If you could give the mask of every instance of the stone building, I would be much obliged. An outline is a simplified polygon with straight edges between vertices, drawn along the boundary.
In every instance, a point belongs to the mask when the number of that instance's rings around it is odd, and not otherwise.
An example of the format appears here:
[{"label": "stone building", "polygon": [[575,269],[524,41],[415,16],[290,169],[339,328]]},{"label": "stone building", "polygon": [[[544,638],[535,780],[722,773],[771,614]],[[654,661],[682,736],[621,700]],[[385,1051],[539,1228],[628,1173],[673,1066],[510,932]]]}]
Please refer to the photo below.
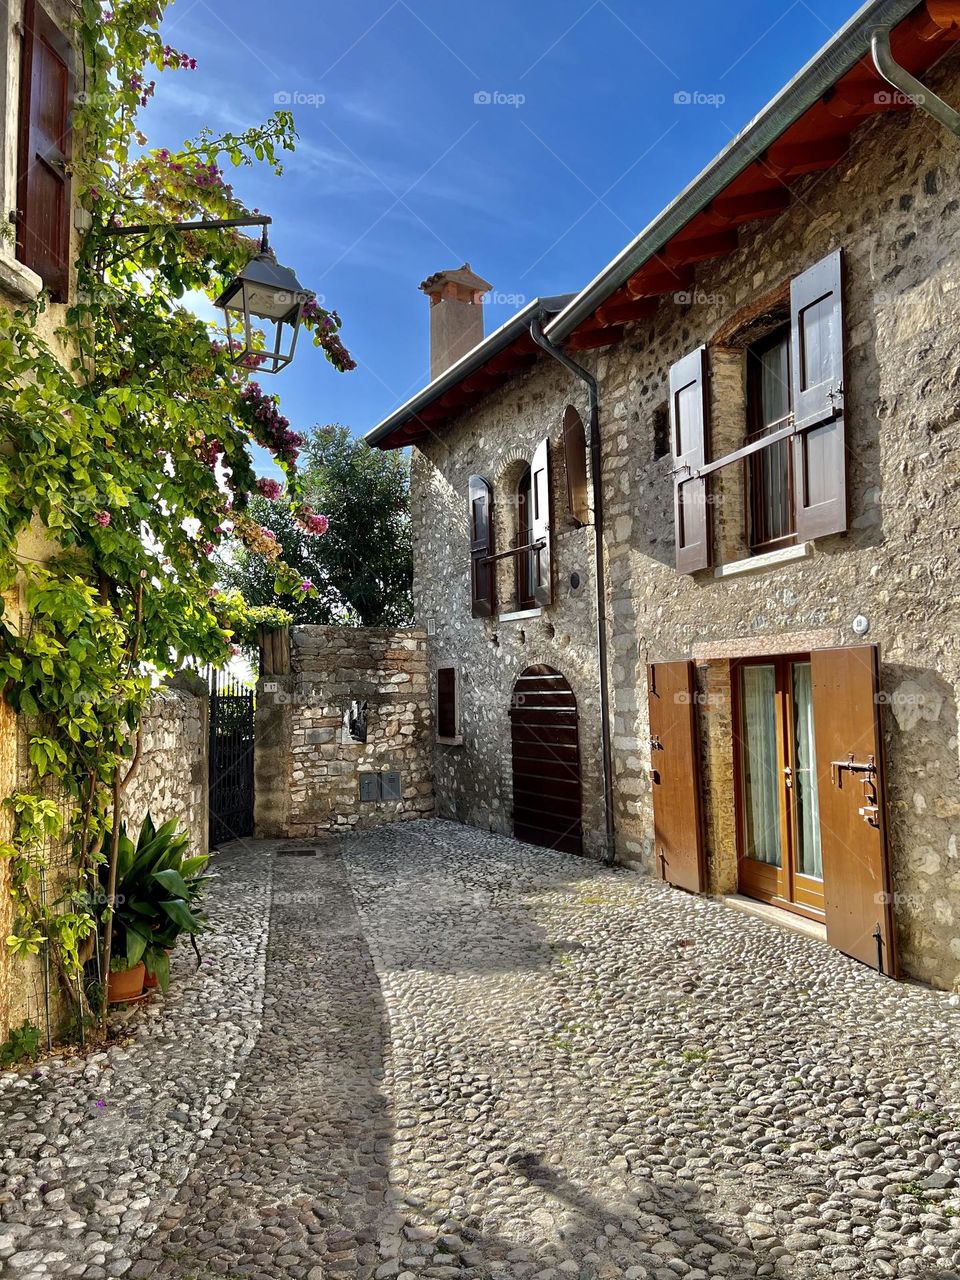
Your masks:
[{"label": "stone building", "polygon": [[536,301],[464,353],[464,334],[476,334],[477,298],[453,287],[468,268],[432,276],[423,288],[448,299],[442,329],[433,326],[432,382],[369,433],[380,448],[413,447],[416,619],[429,635],[437,721],[434,768],[439,816],[640,866],[687,890],[722,895],[741,908],[779,914],[871,966],[950,987],[960,978],[960,804],[957,715],[960,657],[955,569],[960,553],[960,306],[960,155],[945,102],[960,99],[960,2],[876,0],[866,5],[691,185],[579,294]]},{"label": "stone building", "polygon": [[[71,349],[61,331],[74,287],[78,212],[72,200],[69,164],[71,153],[71,123],[77,56],[71,45],[72,5],[66,0],[7,0],[0,12],[0,203],[4,233],[0,237],[0,307],[10,311],[33,304],[43,295],[44,305],[33,323],[46,342],[61,356],[69,356]],[[22,748],[14,713],[0,698],[0,800],[16,790]],[[18,553],[22,560],[44,560],[55,549],[38,523],[19,540]],[[0,864],[0,936],[7,937],[12,923],[7,862]],[[14,971],[6,948],[0,949],[0,1024],[6,1024],[5,1012]],[[23,609],[20,587],[16,586],[2,594],[4,620],[10,626],[20,626]],[[10,812],[0,807],[0,842],[9,838],[11,830]]]}]

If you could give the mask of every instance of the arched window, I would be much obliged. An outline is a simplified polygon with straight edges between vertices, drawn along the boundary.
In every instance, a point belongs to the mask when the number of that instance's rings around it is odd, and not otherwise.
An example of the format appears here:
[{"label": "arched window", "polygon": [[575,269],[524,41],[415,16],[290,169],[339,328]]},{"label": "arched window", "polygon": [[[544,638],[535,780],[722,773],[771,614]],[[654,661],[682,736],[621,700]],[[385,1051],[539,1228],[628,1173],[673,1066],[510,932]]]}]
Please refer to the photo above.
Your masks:
[{"label": "arched window", "polygon": [[[517,548],[529,547],[534,542],[533,531],[534,508],[532,497],[532,470],[528,467],[522,473],[517,486]],[[522,552],[516,558],[517,580],[517,609],[526,609],[534,607],[536,603],[536,553],[531,550]]]}]

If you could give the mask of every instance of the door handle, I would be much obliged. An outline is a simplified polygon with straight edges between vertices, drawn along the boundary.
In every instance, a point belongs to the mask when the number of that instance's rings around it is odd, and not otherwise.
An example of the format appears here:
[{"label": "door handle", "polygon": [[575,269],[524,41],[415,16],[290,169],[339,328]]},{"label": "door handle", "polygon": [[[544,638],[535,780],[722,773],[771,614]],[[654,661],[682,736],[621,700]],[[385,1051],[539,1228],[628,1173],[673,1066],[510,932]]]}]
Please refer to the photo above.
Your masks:
[{"label": "door handle", "polygon": [[792,789],[793,785],[793,769],[789,766],[785,766],[783,771],[784,773],[784,779],[785,785],[788,789]]}]

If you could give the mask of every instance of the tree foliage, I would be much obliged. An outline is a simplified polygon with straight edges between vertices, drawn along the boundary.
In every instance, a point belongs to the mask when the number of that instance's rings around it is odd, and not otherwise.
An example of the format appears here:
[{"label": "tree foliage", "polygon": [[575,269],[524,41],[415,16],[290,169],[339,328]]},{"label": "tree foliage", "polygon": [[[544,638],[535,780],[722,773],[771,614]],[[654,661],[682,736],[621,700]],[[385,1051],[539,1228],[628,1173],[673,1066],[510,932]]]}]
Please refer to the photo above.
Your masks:
[{"label": "tree foliage", "polygon": [[[136,119],[156,90],[155,73],[193,71],[196,60],[165,43],[158,29],[169,0],[119,0],[108,10],[95,0],[76,0],[79,95],[74,116],[72,190],[88,218],[77,258],[76,287],[57,343],[44,342],[37,321],[47,299],[0,315],[0,589],[22,588],[30,624],[22,631],[8,615],[0,628],[0,684],[10,705],[28,719],[34,783],[9,800],[17,826],[10,846],[17,917],[10,947],[28,954],[50,940],[52,959],[66,982],[74,979],[90,919],[78,905],[101,860],[115,858],[123,793],[139,763],[138,729],[154,675],[175,669],[185,656],[219,664],[231,644],[231,605],[217,597],[215,551],[226,538],[260,549],[272,563],[276,589],[304,597],[303,576],[283,563],[248,509],[256,484],[250,444],[268,447],[285,473],[292,518],[315,535],[325,523],[300,493],[295,469],[302,439],[250,375],[256,368],[237,369],[201,322],[180,304],[187,289],[215,295],[257,247],[238,231],[176,233],[171,221],[243,217],[249,212],[224,174],[262,163],[281,174],[281,157],[295,147],[294,123],[288,111],[239,133],[202,132],[177,150],[151,148]],[[37,889],[45,842],[70,839],[78,872],[64,902],[43,906]],[[337,315],[313,304],[305,322],[335,370],[352,369]],[[39,563],[19,554],[25,532],[39,523],[49,534],[53,555]],[[69,831],[48,795],[51,781],[68,799]],[[142,236],[117,237],[111,229],[133,223],[157,227]]]},{"label": "tree foliage", "polygon": [[[407,624],[411,618],[412,551],[410,533],[408,467],[403,455],[371,449],[340,424],[316,428],[304,446],[299,477],[301,492],[310,505],[326,512],[330,528],[323,538],[306,537],[291,502],[283,494],[253,498],[249,510],[254,519],[274,534],[283,560],[314,587],[287,606],[296,622],[392,627]],[[240,593],[249,605],[263,606],[275,603],[274,575],[270,562],[255,550],[234,544],[221,567],[223,582]]]}]

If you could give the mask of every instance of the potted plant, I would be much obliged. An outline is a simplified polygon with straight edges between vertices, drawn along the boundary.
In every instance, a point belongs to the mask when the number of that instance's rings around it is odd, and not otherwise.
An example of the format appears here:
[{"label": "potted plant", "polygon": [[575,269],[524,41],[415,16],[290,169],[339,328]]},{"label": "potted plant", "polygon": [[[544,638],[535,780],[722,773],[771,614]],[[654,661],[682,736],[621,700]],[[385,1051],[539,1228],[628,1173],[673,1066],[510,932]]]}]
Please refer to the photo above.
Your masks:
[{"label": "potted plant", "polygon": [[[112,963],[107,992],[109,1002],[133,998],[132,994],[114,995],[115,990],[133,988],[135,971],[140,970],[140,993],[145,979],[149,985],[159,984],[165,993],[169,982],[169,954],[181,933],[198,934],[207,924],[200,903],[205,884],[211,877],[205,873],[209,855],[185,856],[190,836],[179,830],[175,819],[156,828],[149,813],[143,823],[135,846],[123,827],[121,831],[117,866],[116,899],[113,924],[118,969]],[[101,890],[106,889],[106,868],[101,868]]]},{"label": "potted plant", "polygon": [[145,963],[141,960],[134,964],[130,964],[126,956],[118,955],[111,958],[107,995],[108,1003],[123,1003],[137,998],[143,993],[145,977]]}]

